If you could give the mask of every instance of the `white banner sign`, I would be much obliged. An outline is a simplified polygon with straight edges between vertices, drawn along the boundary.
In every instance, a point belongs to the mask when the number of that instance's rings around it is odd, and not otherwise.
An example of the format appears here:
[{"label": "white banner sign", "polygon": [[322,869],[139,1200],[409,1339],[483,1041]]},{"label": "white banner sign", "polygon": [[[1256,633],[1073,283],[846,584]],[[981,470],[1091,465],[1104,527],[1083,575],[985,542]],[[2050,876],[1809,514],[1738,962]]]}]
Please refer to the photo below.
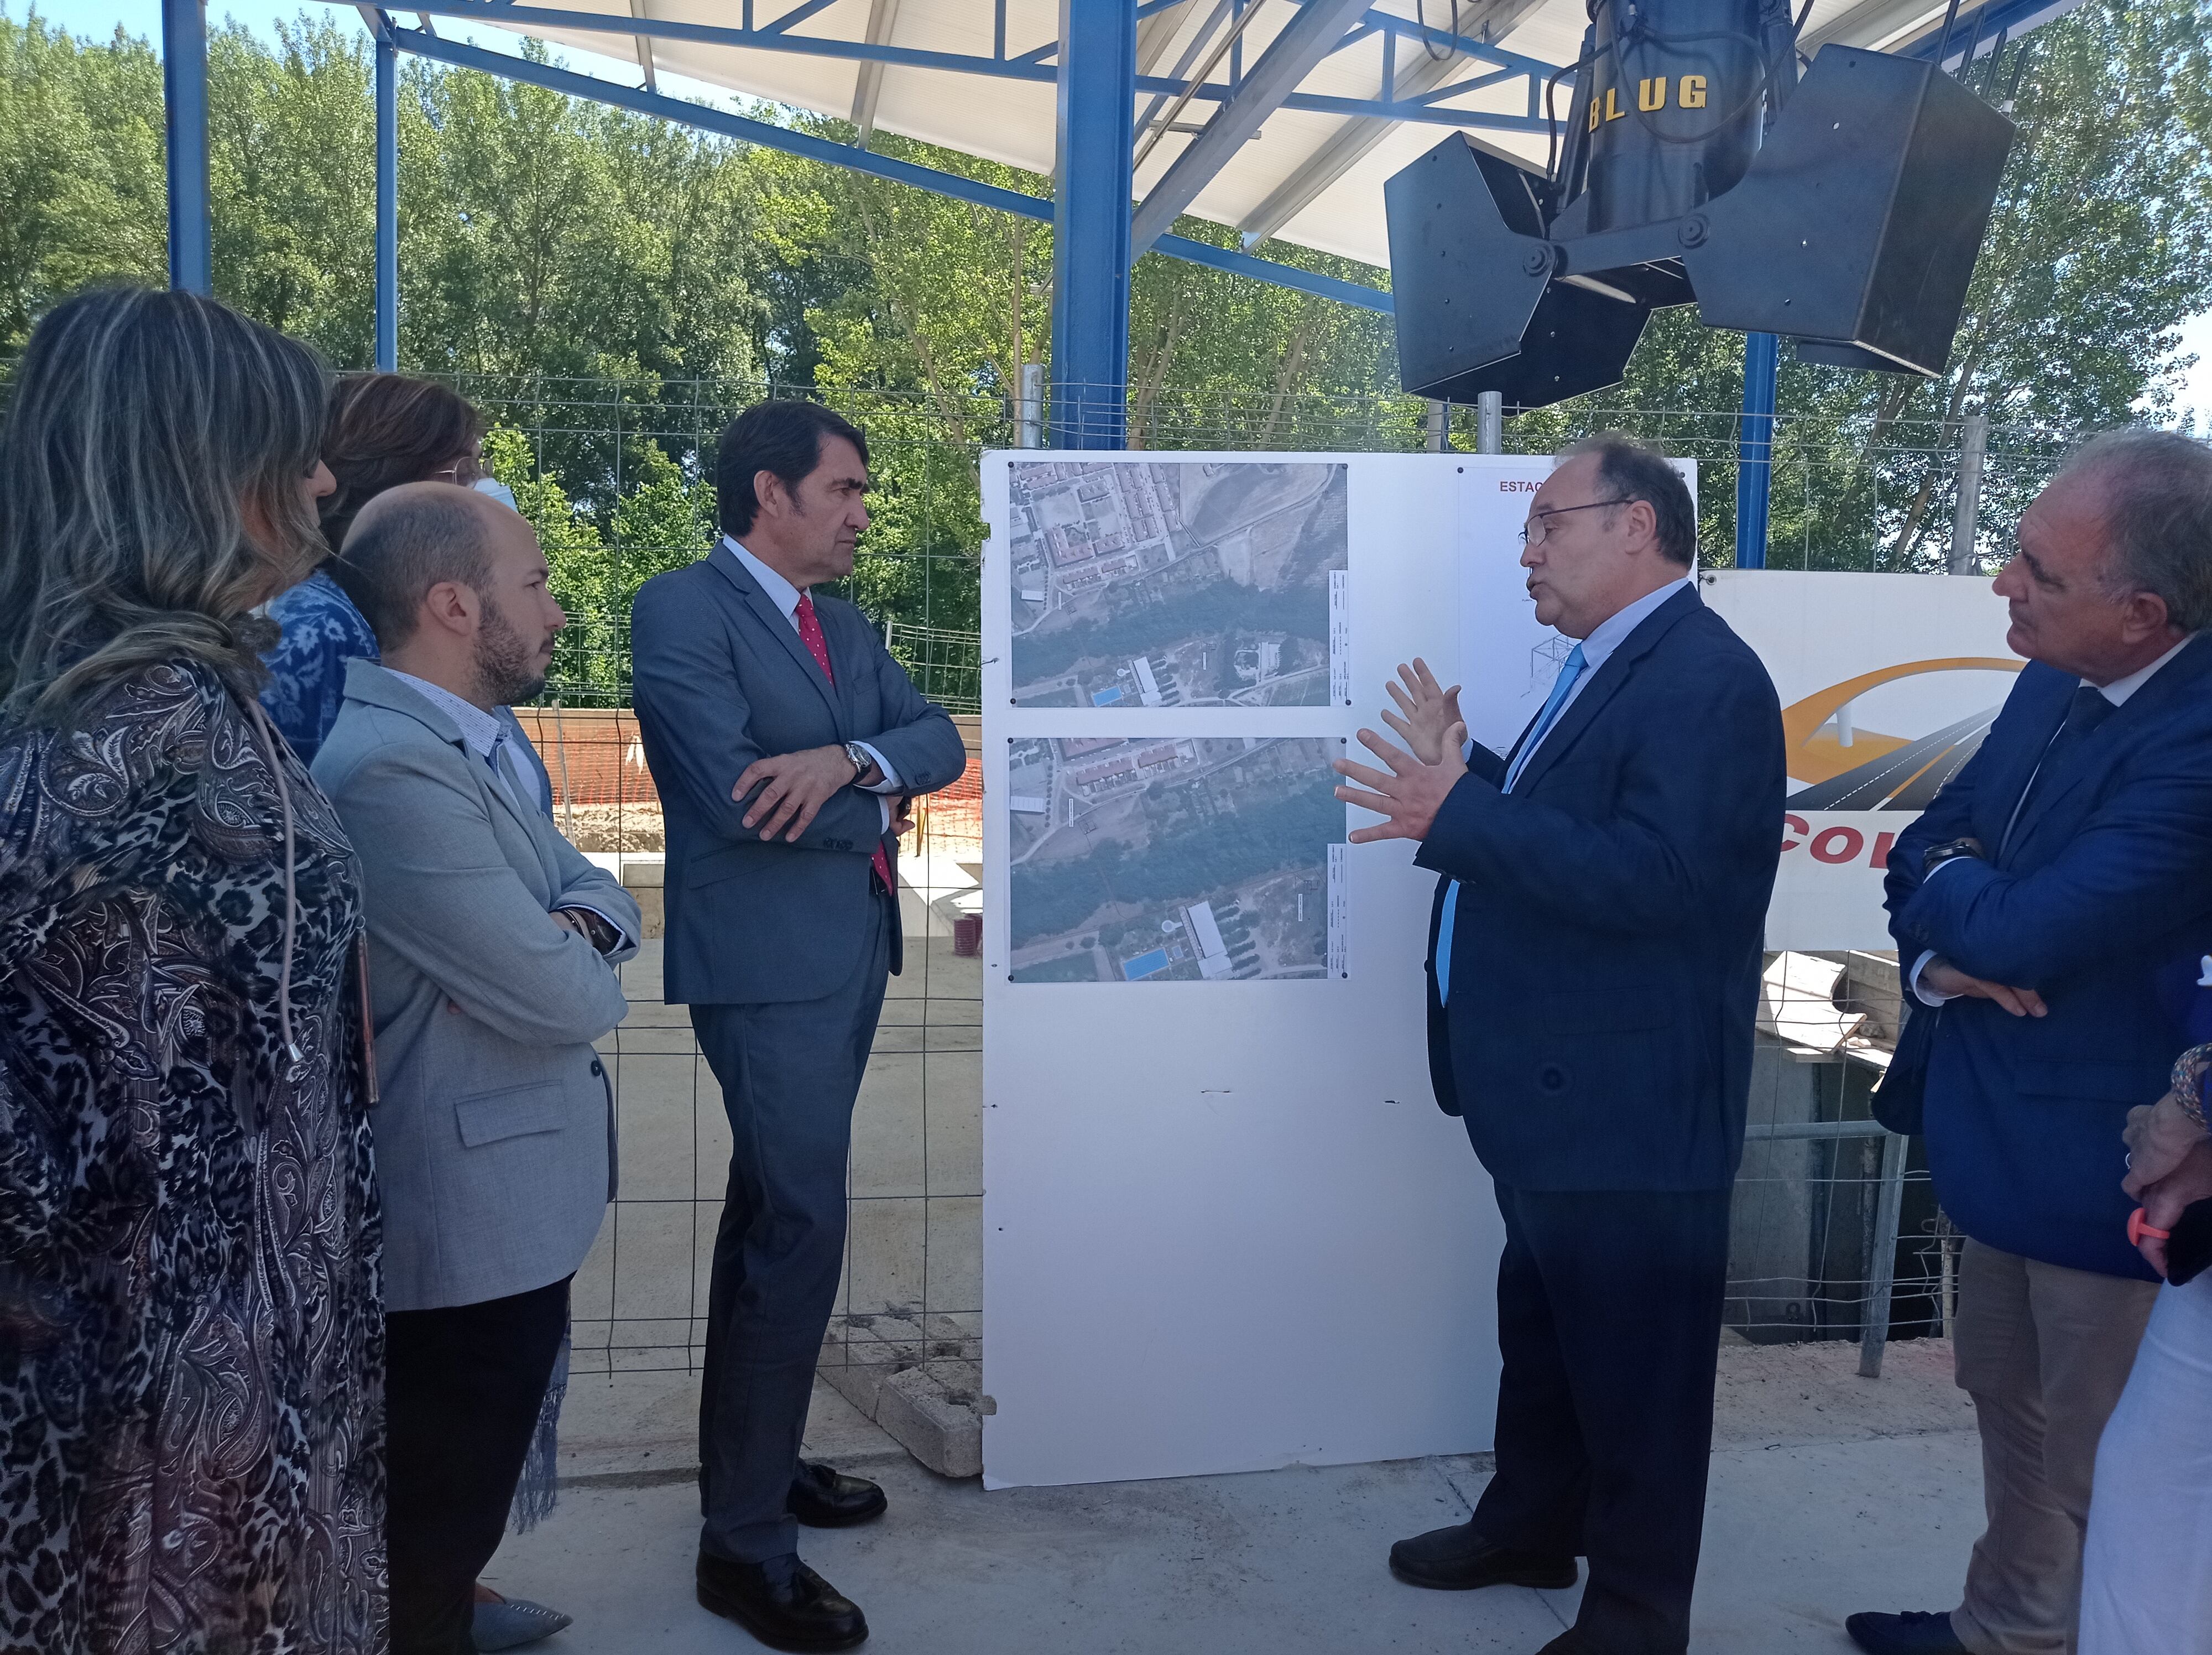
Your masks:
[{"label": "white banner sign", "polygon": [[2024,663],[2006,647],[2007,607],[1984,579],[1948,576],[1726,569],[1705,577],[1705,598],[1760,654],[1783,703],[1789,789],[1783,854],[1766,934],[1769,949],[1892,949],[1881,900],[1886,860],[1895,838],[1975,751]]}]

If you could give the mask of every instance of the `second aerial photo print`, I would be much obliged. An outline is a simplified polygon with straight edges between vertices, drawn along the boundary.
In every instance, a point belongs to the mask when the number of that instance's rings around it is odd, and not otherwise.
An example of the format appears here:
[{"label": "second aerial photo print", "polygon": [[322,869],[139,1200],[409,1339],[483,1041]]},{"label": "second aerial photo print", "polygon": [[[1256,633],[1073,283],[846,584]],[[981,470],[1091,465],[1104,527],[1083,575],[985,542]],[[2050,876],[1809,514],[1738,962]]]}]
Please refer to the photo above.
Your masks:
[{"label": "second aerial photo print", "polygon": [[1017,739],[1009,744],[1008,826],[1011,979],[1016,982],[1161,982],[1343,977],[1345,807],[1334,799],[1332,763],[1345,749],[1337,738],[1076,737]]}]

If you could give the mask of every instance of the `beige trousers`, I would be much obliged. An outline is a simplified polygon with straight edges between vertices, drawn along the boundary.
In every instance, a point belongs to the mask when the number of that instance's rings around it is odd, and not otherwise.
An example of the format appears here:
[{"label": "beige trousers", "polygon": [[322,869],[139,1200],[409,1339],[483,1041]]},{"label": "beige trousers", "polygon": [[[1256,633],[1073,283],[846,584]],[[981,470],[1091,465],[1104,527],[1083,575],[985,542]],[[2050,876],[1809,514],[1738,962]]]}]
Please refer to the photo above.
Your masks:
[{"label": "beige trousers", "polygon": [[1963,1603],[1950,1616],[1954,1634],[1975,1655],[2074,1655],[2080,1603],[2082,1552],[2099,1439],[2124,1388],[2158,1286],[2026,1259],[1967,1239],[1961,1257],[1954,1348],[1957,1384],[1974,1399],[1983,1451],[1987,1530],[1972,1549]]}]

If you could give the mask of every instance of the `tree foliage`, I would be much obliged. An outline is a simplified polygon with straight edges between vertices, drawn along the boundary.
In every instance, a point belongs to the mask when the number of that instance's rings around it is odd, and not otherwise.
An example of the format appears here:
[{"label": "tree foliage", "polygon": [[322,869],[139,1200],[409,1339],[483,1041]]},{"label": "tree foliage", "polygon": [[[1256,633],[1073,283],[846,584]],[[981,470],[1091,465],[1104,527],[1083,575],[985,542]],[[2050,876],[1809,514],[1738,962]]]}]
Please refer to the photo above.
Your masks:
[{"label": "tree foliage", "polygon": [[[723,422],[770,383],[829,399],[866,427],[878,484],[850,594],[876,618],[973,632],[981,599],[977,451],[1011,443],[1022,368],[1049,355],[1049,225],[486,76],[409,61],[400,106],[401,366],[449,378],[501,426],[496,462],[540,523],[576,623],[563,643],[558,684],[574,697],[619,697],[627,681],[623,617],[636,583],[712,538],[711,442]],[[2042,476],[2051,448],[2018,434],[2114,424],[2168,408],[2177,323],[2212,304],[2212,78],[2204,0],[2094,0],[1975,67],[1976,88],[2011,106],[2021,128],[1948,372],[1933,381],[1784,364],[1773,496],[1773,561],[1831,568],[1929,567],[1948,538],[1958,419],[1984,411],[2000,423],[1982,523],[1993,538]],[[232,24],[210,40],[211,170],[217,291],[349,368],[370,360],[373,167],[368,52],[358,32],[304,13],[270,44]],[[1397,396],[1389,323],[1373,313],[1151,254],[1132,275],[1130,441],[1144,447],[1405,447],[1420,441],[1421,406]],[[82,40],[0,0],[0,357],[15,350],[42,310],[88,280],[161,279],[166,261],[160,61],[142,39]],[[1508,445],[1538,451],[1596,425],[1625,424],[1702,461],[1701,529],[1709,558],[1730,547],[1742,344],[1680,311],[1655,316],[1620,386],[1512,422]],[[881,133],[875,149],[1043,199],[1046,178]],[[1379,286],[1386,273],[1277,242],[1265,256]],[[756,106],[749,113],[849,142],[848,124]],[[1180,234],[1234,246],[1227,228],[1185,219]]]}]

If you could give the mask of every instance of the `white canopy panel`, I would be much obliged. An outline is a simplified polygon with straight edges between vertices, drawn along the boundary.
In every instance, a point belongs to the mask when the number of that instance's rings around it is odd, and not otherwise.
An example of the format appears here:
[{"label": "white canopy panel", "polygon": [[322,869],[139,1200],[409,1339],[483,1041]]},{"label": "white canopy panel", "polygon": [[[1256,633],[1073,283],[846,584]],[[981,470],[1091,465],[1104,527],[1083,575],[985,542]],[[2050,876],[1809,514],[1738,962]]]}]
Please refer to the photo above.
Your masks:
[{"label": "white canopy panel", "polygon": [[[784,106],[848,119],[1042,174],[1054,171],[1056,111],[1054,84],[735,46],[529,28],[574,51],[615,57]],[[1276,107],[1252,139],[1206,181],[1187,210],[1261,240],[1269,235],[1383,267],[1389,263],[1382,197],[1384,179],[1443,139],[1452,125]],[[833,0],[794,23],[787,38],[864,42],[987,59],[994,54],[994,0]],[[1374,0],[1369,9],[1458,34],[1553,66],[1577,58],[1587,20],[1582,0]],[[1802,38],[1808,51],[1831,43],[1890,50],[1942,24],[1945,0],[1813,0]],[[1139,74],[1185,80],[1209,62],[1239,13],[1231,0],[1180,0],[1139,23]],[[1201,96],[1178,111],[1170,98],[1143,92],[1137,98],[1137,196],[1140,201],[1223,104]],[[1301,94],[1369,100],[1383,95],[1385,37],[1379,31],[1321,59],[1298,85]],[[1395,88],[1401,99],[1498,74],[1498,64],[1402,36],[1395,52]],[[538,0],[575,11],[732,28],[740,25],[740,0]],[[1302,0],[1247,0],[1238,45],[1246,75],[1303,9]],[[1051,45],[1058,30],[1058,0],[1007,0],[1006,53],[1014,58]],[[1526,118],[1529,82],[1516,76],[1444,100],[1449,110]],[[1547,134],[1470,125],[1473,135],[1540,166],[1547,157]],[[753,0],[754,25],[763,29],[805,6],[805,0]],[[1205,80],[1226,90],[1232,58],[1222,52]],[[1564,121],[1573,83],[1561,76],[1555,102]],[[2075,2],[2054,0],[2042,21]],[[496,15],[470,18],[500,27]]]}]

